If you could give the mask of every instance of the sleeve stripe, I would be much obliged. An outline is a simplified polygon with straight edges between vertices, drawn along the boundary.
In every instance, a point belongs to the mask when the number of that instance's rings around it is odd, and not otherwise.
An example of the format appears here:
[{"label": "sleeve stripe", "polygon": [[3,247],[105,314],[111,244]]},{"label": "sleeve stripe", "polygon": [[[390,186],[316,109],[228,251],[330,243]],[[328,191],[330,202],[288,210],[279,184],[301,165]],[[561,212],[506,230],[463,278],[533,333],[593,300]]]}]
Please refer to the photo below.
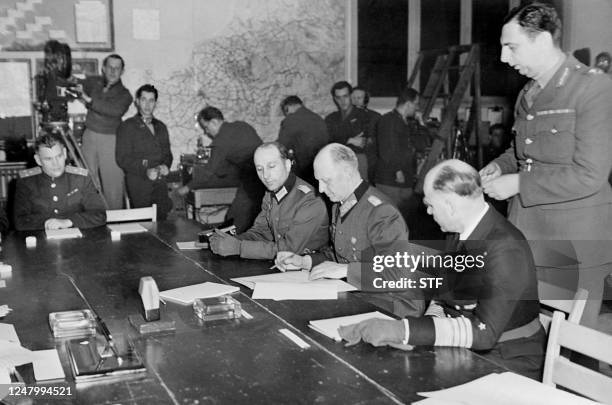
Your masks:
[{"label": "sleeve stripe", "polygon": [[471,322],[468,318],[463,317],[451,318],[438,318],[434,317],[433,319],[435,331],[435,340],[434,345],[437,346],[471,347],[473,343],[473,334]]}]

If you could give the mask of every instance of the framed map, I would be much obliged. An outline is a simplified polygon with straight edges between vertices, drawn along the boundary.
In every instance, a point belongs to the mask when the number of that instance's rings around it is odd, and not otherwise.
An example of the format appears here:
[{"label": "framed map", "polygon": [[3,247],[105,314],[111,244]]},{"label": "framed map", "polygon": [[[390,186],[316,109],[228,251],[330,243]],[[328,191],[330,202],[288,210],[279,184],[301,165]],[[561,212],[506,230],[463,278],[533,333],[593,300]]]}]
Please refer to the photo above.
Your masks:
[{"label": "framed map", "polygon": [[0,5],[0,16],[5,16],[0,19],[0,51],[38,51],[42,50],[46,41],[54,39],[68,44],[73,51],[112,51],[114,47],[112,0],[1,0]]}]

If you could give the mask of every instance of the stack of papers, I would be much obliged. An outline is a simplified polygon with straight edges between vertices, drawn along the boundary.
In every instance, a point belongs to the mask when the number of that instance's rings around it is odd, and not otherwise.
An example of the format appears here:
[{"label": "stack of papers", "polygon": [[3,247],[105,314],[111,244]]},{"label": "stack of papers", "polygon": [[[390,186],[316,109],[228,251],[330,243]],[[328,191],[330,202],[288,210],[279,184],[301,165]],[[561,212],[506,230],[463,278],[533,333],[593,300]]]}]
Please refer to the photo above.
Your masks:
[{"label": "stack of papers", "polygon": [[55,239],[61,239],[78,238],[82,237],[81,231],[77,228],[66,228],[64,229],[50,230],[46,230],[46,236],[48,240]]},{"label": "stack of papers", "polygon": [[200,298],[211,298],[233,293],[234,292],[239,291],[239,287],[216,283],[207,282],[199,284],[193,285],[172,289],[160,292],[160,298],[176,303],[184,305],[193,304],[194,300]]},{"label": "stack of papers", "polygon": [[179,250],[198,250],[202,249],[208,245],[199,244],[195,244],[198,242],[194,241],[186,241],[184,242],[176,242],[176,244]]},{"label": "stack of papers", "polygon": [[112,231],[118,232],[122,234],[136,233],[147,232],[147,229],[141,225],[137,223],[121,223],[119,224],[108,224],[107,227]]},{"label": "stack of papers", "polygon": [[418,394],[429,398],[415,403],[422,405],[446,404],[451,405],[465,404],[476,405],[488,405],[492,404],[501,405],[542,405],[553,404],[576,405],[594,405],[594,401],[546,385],[526,377],[510,372],[498,374],[494,373],[455,387],[431,392],[422,392]]},{"label": "stack of papers", "polygon": [[322,279],[313,281],[308,280],[309,275],[309,271],[289,271],[264,275],[234,278],[230,279],[254,290],[252,298],[257,299],[292,300],[308,300],[331,299],[337,299],[337,292],[354,291],[356,288],[341,280]]},{"label": "stack of papers", "polygon": [[351,325],[368,319],[379,318],[377,319],[393,320],[393,318],[377,311],[372,312],[348,316],[318,320],[310,321],[308,326],[318,332],[337,341],[342,341],[337,329],[341,326]]}]

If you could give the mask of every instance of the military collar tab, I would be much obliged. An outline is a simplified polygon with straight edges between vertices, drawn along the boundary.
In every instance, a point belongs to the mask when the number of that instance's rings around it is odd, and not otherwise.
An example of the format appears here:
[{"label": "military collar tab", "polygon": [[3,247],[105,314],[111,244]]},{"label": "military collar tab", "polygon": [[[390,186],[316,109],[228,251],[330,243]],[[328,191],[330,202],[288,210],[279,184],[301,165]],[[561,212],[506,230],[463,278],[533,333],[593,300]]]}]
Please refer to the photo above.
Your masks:
[{"label": "military collar tab", "polygon": [[273,193],[277,201],[278,202],[279,202],[292,190],[294,186],[296,181],[296,176],[292,173],[291,172],[289,176],[281,188]]},{"label": "military collar tab", "polygon": [[356,198],[358,202],[363,196],[369,187],[369,183],[367,181],[363,180],[362,181],[359,185],[355,190],[354,192],[355,198]]}]

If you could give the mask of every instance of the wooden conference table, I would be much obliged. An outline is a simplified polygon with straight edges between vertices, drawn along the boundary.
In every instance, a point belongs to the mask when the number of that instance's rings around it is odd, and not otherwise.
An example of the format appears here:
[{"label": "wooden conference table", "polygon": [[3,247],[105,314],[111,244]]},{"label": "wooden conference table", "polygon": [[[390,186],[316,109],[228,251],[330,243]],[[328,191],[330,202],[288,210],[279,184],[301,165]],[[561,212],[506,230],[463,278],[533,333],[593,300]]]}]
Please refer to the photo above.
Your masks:
[{"label": "wooden conference table", "polygon": [[[492,372],[504,371],[499,367],[467,349],[449,348],[419,348],[409,352],[361,344],[348,348],[308,328],[308,320],[367,312],[376,309],[353,293],[341,293],[336,301],[292,301],[250,300],[251,291],[245,288],[236,297],[253,319],[226,320],[203,323],[194,315],[191,307],[169,303],[161,309],[164,315],[176,321],[176,332],[140,336],[128,321],[128,316],[140,313],[139,279],[144,276],[153,276],[161,290],[208,281],[223,282],[233,277],[269,273],[270,262],[221,258],[206,251],[178,251],[175,241],[194,240],[200,224],[185,219],[143,224],[150,232],[122,236],[121,241],[112,241],[108,229],[102,227],[83,231],[84,238],[67,240],[45,240],[43,233],[14,233],[3,242],[3,260],[13,266],[12,274],[0,292],[0,304],[7,304],[14,310],[1,322],[14,324],[23,346],[34,351],[58,347],[67,382],[42,385],[72,386],[72,397],[30,398],[34,403],[125,404],[177,404],[294,403],[367,404],[408,403],[420,399],[416,392],[435,390],[463,383]],[[73,386],[63,341],[54,339],[48,325],[49,312],[87,308],[63,273],[71,275],[116,338],[130,336],[148,368],[140,378]],[[302,349],[278,331],[284,328],[288,329],[310,344],[310,348]],[[35,248],[25,247],[25,236],[36,235],[39,241]],[[20,398],[6,397],[6,403],[19,403]]]}]

